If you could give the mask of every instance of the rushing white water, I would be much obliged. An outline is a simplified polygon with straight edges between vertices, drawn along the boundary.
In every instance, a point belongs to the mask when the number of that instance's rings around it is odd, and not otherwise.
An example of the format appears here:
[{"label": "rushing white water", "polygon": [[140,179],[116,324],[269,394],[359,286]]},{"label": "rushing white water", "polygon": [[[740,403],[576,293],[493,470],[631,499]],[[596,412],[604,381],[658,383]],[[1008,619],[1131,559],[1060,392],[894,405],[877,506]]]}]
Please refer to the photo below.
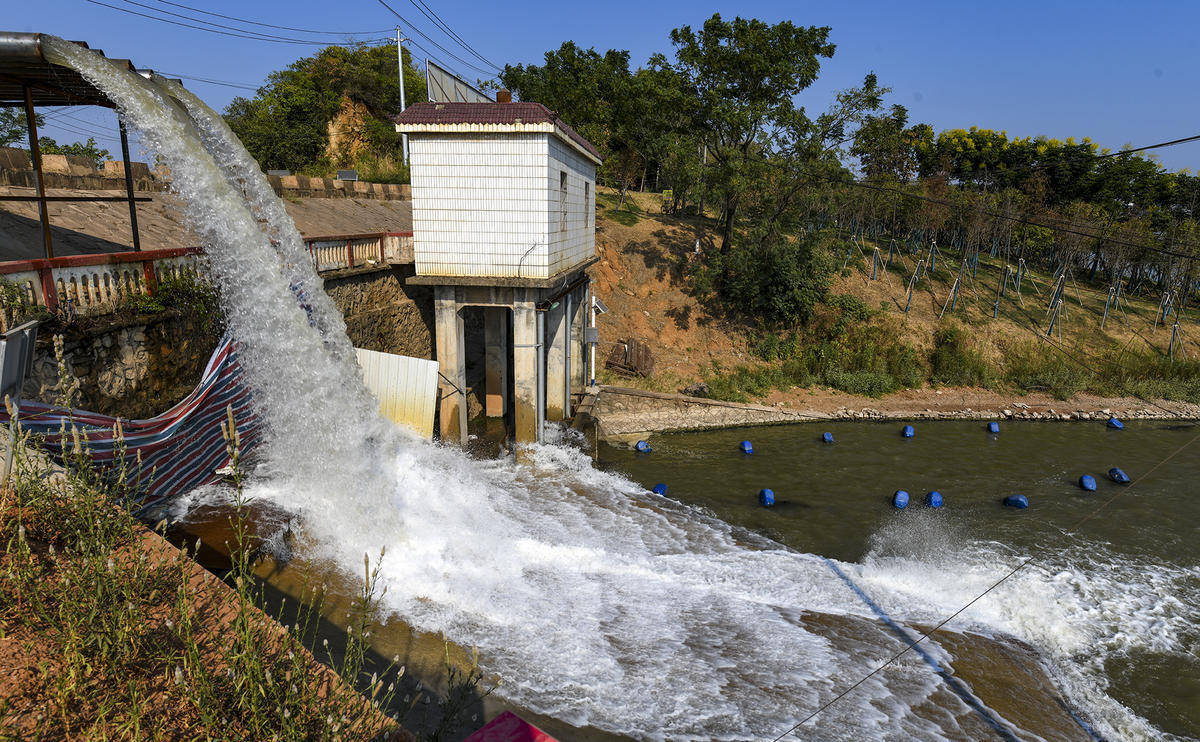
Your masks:
[{"label": "rushing white water", "polygon": [[[472,461],[460,452],[415,440],[383,422],[359,380],[337,311],[323,294],[293,226],[242,147],[216,115],[176,85],[167,85],[177,104],[161,88],[75,45],[51,39],[44,45],[48,58],[76,69],[107,94],[169,168],[193,228],[203,241],[252,389],[269,428],[263,465],[255,474],[250,494],[298,514],[314,554],[357,572],[363,556],[388,548],[381,568],[389,607],[416,627],[480,649],[486,669],[502,677],[500,693],[525,707],[570,721],[645,739],[770,739],[896,652],[897,641],[819,557],[783,549],[592,468],[589,458],[563,446],[536,447],[528,464]],[[961,739],[958,719],[973,713],[954,695],[938,701],[945,714],[916,711],[944,682],[913,652],[868,680],[804,728],[804,736],[817,739]],[[1137,596],[1091,586],[1081,571],[1052,575],[1034,571],[997,591],[960,622],[1013,633],[1056,657],[1073,657],[1097,636],[1082,628],[1100,612],[1130,608],[1104,604]],[[998,572],[994,554],[956,555],[957,562],[880,550],[862,565],[841,565],[900,620],[928,620],[962,601]],[[1109,734],[1133,738],[1156,734],[1106,695],[1086,670],[1065,677]],[[319,330],[311,326],[288,286],[303,285],[316,301]],[[950,659],[934,641],[928,651],[942,663]],[[1165,607],[1147,603],[1147,620]]]}]

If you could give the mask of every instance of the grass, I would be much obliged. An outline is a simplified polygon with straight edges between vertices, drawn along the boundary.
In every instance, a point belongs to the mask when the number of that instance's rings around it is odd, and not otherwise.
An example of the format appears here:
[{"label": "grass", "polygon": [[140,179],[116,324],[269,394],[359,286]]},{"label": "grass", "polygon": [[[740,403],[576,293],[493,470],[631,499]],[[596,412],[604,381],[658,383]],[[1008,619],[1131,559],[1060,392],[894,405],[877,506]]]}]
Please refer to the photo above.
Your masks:
[{"label": "grass", "polygon": [[[396,710],[393,696],[404,668],[394,662],[367,678],[363,663],[370,651],[369,627],[380,597],[378,564],[364,557],[363,581],[350,606],[344,653],[334,672],[314,659],[311,649],[322,609],[320,593],[306,595],[290,626],[282,626],[259,609],[267,604],[254,574],[239,463],[239,440],[230,418],[224,427],[234,473],[235,508],[228,591],[213,584],[187,555],[152,535],[127,508],[142,472],[126,468],[102,471],[93,467],[85,438],[65,424],[62,432],[69,443],[61,469],[30,448],[38,442],[15,426],[12,473],[0,493],[0,539],[6,546],[0,558],[0,637],[11,654],[0,654],[10,671],[0,682],[0,738],[61,739],[211,739],[302,740],[375,739],[398,734],[405,709]],[[452,677],[451,696],[439,701],[447,726],[467,707],[460,699],[481,681],[475,666]],[[65,405],[70,406],[73,385],[59,362]],[[441,728],[425,739],[441,739]],[[61,358],[61,337],[54,342]]]}]

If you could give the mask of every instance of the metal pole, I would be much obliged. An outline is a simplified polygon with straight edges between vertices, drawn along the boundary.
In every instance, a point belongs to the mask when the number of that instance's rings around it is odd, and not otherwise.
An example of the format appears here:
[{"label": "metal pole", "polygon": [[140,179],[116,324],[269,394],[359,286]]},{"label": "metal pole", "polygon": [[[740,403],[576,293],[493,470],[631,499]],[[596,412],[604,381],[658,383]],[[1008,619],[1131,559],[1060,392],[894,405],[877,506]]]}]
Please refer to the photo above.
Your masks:
[{"label": "metal pole", "polygon": [[572,315],[572,292],[568,292],[564,299],[565,320],[564,357],[564,375],[563,402],[564,420],[571,417],[571,355],[573,320]]},{"label": "metal pole", "polygon": [[[398,26],[396,29],[397,40],[399,81],[401,100],[400,104],[401,114],[406,109],[405,94],[403,54],[401,30]],[[408,143],[407,134],[402,134],[402,152],[403,162],[406,166],[409,160]]]},{"label": "metal pole", "polygon": [[537,366],[536,381],[537,385],[536,402],[536,432],[535,441],[539,444],[543,442],[543,432],[545,420],[546,384],[546,374],[545,370],[546,360],[545,335],[545,312],[539,310],[536,314],[537,320],[536,324],[537,340]]},{"label": "metal pole", "polygon": [[[590,382],[589,386],[596,386],[596,343],[589,343],[589,350]],[[588,292],[589,320],[589,327],[596,328],[596,309],[595,302],[596,300],[589,283]]]},{"label": "metal pole", "polygon": [[36,121],[32,99],[32,95],[30,86],[23,86],[25,108],[31,157],[36,179],[40,218],[42,227],[44,246],[47,259],[54,258],[48,211],[48,204],[46,199],[41,154],[38,139]]},{"label": "metal pole", "polygon": [[141,251],[140,239],[131,167],[129,147],[126,127],[122,118],[118,117],[119,130],[124,169],[124,176],[127,193],[133,243],[134,251]]}]

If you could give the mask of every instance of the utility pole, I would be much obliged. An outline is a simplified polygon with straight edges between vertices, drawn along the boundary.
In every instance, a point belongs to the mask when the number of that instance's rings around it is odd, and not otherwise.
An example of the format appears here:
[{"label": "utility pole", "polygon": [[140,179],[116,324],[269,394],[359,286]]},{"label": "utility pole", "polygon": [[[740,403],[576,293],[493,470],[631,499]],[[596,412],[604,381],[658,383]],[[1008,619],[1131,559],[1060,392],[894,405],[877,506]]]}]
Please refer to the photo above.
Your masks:
[{"label": "utility pole", "polygon": [[[399,82],[401,99],[400,106],[402,114],[406,108],[405,95],[404,72],[402,41],[407,40],[401,36],[401,29],[397,25],[396,32],[398,55]],[[409,159],[407,134],[402,134],[402,151],[403,163],[407,166]]]}]

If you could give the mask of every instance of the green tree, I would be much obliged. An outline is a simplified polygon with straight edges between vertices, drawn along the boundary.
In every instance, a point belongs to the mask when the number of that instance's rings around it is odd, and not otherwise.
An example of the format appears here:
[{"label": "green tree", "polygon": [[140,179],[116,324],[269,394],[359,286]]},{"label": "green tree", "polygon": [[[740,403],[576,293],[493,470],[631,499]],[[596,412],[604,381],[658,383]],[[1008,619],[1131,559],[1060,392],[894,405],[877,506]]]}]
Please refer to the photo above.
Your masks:
[{"label": "green tree", "polygon": [[900,182],[908,182],[916,173],[918,163],[916,146],[921,136],[929,127],[917,130],[907,128],[908,112],[904,106],[895,103],[887,115],[868,116],[855,134],[850,154],[858,158],[862,173],[869,178],[885,176]]},{"label": "green tree", "polygon": [[[12,107],[0,108],[0,146],[9,146],[13,144],[21,144],[28,138],[26,116],[23,109]],[[35,114],[35,124],[40,127],[45,123],[41,115]]]},{"label": "green tree", "polygon": [[606,156],[613,148],[610,141],[613,134],[615,109],[626,96],[631,76],[628,51],[609,50],[602,55],[593,48],[582,49],[572,41],[566,41],[556,50],[545,52],[543,65],[506,65],[499,77],[502,83],[521,100],[541,103],[553,111]]},{"label": "green tree", "polygon": [[773,131],[803,129],[808,123],[803,108],[796,106],[795,97],[814,82],[820,70],[820,57],[831,58],[836,47],[828,41],[829,27],[800,27],[786,21],[773,25],[754,19],[723,20],[719,13],[708,19],[698,31],[686,26],[673,30],[670,35],[676,53],[672,69],[678,74],[693,106],[692,123],[712,161],[704,174],[706,184],[720,199],[722,225],[721,254],[728,254],[740,207],[747,191],[763,181],[762,164]]},{"label": "green tree", "polygon": [[[300,59],[284,70],[273,72],[253,98],[234,98],[223,114],[233,130],[264,169],[300,170],[333,165],[324,161],[329,141],[328,124],[338,113],[346,100],[361,104],[372,114],[366,125],[371,154],[379,156],[398,153],[401,139],[385,116],[400,112],[400,101],[396,44],[379,46],[327,47],[313,56]],[[412,66],[411,55],[405,54],[405,95],[407,104],[426,100],[425,87],[421,72]]]}]

